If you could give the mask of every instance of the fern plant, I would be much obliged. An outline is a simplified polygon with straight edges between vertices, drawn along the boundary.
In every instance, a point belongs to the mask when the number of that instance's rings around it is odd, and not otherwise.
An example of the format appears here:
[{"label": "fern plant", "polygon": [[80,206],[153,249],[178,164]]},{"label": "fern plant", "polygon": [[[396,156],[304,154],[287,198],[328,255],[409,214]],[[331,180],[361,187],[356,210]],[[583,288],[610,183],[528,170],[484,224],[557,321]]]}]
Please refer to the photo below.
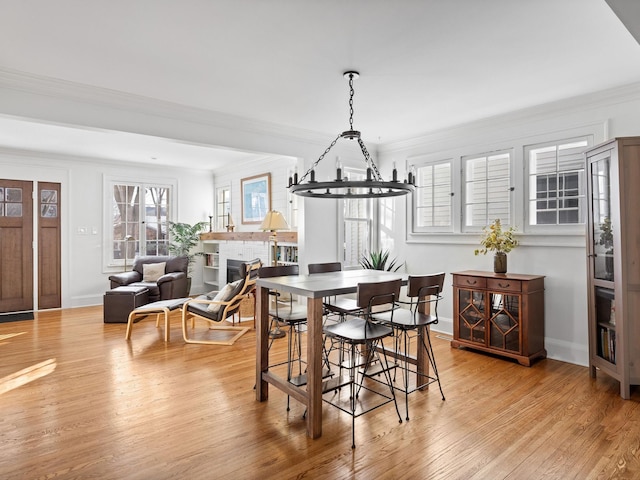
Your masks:
[{"label": "fern plant", "polygon": [[[360,260],[360,265],[365,269],[388,271],[397,271],[403,266],[404,262],[397,265],[397,259],[395,258],[391,260],[389,259],[390,255],[390,250],[381,250],[367,253],[364,254]],[[386,262],[390,262],[388,266]]]}]

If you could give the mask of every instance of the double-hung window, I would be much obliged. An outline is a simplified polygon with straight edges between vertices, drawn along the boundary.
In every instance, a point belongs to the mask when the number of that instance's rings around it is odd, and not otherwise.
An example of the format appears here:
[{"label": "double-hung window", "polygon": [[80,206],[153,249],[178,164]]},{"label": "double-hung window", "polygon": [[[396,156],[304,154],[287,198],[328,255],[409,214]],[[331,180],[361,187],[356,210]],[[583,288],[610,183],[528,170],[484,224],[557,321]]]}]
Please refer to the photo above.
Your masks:
[{"label": "double-hung window", "polygon": [[448,232],[452,231],[453,193],[452,177],[453,163],[451,159],[442,161],[430,162],[416,167],[416,189],[413,200],[414,211],[413,216],[413,231],[418,232]]},{"label": "double-hung window", "polygon": [[231,190],[229,186],[224,186],[216,189],[216,217],[215,230],[220,231],[225,231],[229,222],[229,216],[231,209]]},{"label": "double-hung window", "polygon": [[108,236],[107,243],[109,247],[105,253],[107,265],[112,266],[131,264],[136,255],[168,255],[168,241],[167,225],[171,218],[173,199],[174,185],[167,185],[111,180],[107,180],[108,191],[110,195],[109,225],[106,231]]},{"label": "double-hung window", "polygon": [[[343,199],[343,230],[344,234],[343,243],[343,258],[342,262],[344,268],[355,267],[359,265],[360,260],[367,252],[371,251],[372,245],[372,233],[373,203],[372,199],[363,198],[361,199]],[[345,169],[345,173],[353,180],[365,180],[365,174],[357,170]]]},{"label": "double-hung window", "polygon": [[535,145],[525,147],[525,157],[528,169],[528,225],[534,229],[538,226],[584,224],[585,220],[585,169],[583,152],[590,142],[586,137]]},{"label": "double-hung window", "polygon": [[512,155],[510,151],[501,151],[486,154],[462,157],[463,169],[464,207],[463,216],[465,229],[469,231],[476,231],[487,225],[491,224],[495,219],[500,219],[503,225],[508,225],[512,224],[513,200],[513,189],[511,185]]}]

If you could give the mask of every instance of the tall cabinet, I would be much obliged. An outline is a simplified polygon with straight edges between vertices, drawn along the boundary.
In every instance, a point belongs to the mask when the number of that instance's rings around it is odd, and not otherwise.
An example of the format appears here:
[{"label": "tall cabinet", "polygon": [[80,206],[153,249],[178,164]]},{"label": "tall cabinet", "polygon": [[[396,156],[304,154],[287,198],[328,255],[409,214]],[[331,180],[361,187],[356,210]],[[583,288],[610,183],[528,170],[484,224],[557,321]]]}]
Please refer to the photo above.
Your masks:
[{"label": "tall cabinet", "polygon": [[588,216],[587,223],[588,321],[590,376],[595,378],[597,371],[603,372],[620,382],[620,395],[626,399],[630,398],[631,385],[640,385],[640,171],[640,137],[616,138],[586,151]]}]

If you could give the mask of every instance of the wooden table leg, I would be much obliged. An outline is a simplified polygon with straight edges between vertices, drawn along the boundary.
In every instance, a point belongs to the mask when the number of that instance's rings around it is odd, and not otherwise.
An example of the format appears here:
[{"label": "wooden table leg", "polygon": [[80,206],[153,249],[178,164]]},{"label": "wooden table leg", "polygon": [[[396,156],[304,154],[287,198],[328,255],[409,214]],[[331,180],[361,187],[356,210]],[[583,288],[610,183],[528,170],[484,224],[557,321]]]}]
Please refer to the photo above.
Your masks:
[{"label": "wooden table leg", "polygon": [[268,371],[269,313],[269,288],[256,287],[256,305],[257,320],[256,337],[256,400],[265,402],[268,398],[268,383],[262,379],[262,372]]},{"label": "wooden table leg", "polygon": [[322,315],[323,311],[322,306],[322,298],[307,298],[307,376],[308,380],[307,387],[308,402],[307,423],[307,435],[311,438],[317,438],[321,436],[322,432],[322,364],[323,344]]}]

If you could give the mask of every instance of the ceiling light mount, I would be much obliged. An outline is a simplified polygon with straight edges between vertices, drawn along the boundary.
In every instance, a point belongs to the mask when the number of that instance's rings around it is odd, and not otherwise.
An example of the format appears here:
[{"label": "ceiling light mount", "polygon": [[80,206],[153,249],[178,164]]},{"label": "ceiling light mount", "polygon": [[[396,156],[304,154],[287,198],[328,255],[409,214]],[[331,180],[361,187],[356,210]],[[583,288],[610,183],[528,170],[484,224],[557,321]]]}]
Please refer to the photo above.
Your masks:
[{"label": "ceiling light mount", "polygon": [[[361,138],[361,132],[354,129],[353,124],[353,99],[354,95],[353,80],[359,78],[359,71],[347,71],[342,75],[348,79],[350,92],[349,101],[349,109],[350,113],[349,120],[350,128],[338,135],[304,175],[299,180],[296,172],[289,180],[289,188],[292,193],[301,196],[317,198],[372,198],[391,197],[405,195],[414,191],[415,175],[410,171],[407,179],[400,183],[397,178],[397,171],[394,163],[393,170],[393,177],[391,181],[384,181],[376,165]],[[315,168],[342,137],[351,140],[357,140],[366,165],[366,180],[350,180],[342,175],[342,166],[338,158],[336,165],[336,179],[332,181],[320,182],[315,181]],[[305,182],[308,176],[309,180]]]}]

